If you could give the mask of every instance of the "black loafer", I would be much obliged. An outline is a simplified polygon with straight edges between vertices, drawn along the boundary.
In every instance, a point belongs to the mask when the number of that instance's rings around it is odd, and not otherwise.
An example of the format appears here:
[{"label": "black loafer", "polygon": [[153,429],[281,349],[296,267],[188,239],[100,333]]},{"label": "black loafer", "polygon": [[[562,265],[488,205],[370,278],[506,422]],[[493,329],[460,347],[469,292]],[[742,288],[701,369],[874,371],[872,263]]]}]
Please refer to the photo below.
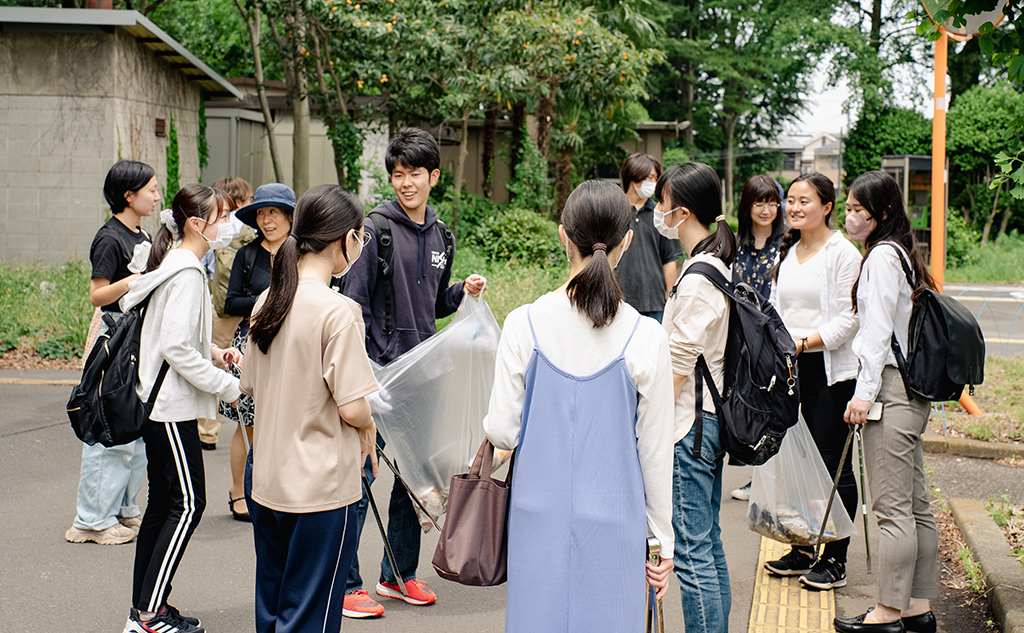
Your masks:
[{"label": "black loafer", "polygon": [[852,618],[843,618],[835,617],[833,624],[835,629],[841,633],[905,633],[905,629],[902,620],[886,623],[864,623],[867,612]]},{"label": "black loafer", "polygon": [[907,633],[936,633],[937,629],[936,618],[931,610],[926,613],[916,616],[902,618],[902,622]]},{"label": "black loafer", "polygon": [[200,443],[202,450],[211,451],[216,450],[218,444],[214,443],[210,443],[201,441]]}]

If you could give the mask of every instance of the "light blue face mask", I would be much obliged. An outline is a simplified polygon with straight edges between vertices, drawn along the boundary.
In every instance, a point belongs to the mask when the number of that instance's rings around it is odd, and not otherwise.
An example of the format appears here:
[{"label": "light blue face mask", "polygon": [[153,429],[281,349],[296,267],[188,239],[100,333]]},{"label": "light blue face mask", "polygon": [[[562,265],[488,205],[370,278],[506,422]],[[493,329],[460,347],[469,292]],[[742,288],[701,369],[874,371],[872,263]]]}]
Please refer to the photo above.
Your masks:
[{"label": "light blue face mask", "polygon": [[668,239],[679,239],[678,231],[678,227],[682,224],[684,220],[680,220],[675,226],[668,227],[665,222],[665,216],[669,213],[673,213],[683,207],[676,207],[666,213],[654,209],[653,216],[653,223],[655,227],[660,234]]}]

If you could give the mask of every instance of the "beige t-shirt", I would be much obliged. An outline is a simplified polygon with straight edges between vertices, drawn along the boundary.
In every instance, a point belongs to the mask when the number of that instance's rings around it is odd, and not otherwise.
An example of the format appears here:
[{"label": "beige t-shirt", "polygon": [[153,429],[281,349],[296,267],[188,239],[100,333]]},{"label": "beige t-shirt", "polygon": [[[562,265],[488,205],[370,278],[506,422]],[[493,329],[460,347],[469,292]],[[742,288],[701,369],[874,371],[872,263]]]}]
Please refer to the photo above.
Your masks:
[{"label": "beige t-shirt", "polygon": [[[337,408],[379,389],[365,351],[365,332],[359,304],[331,290],[323,281],[310,278],[300,278],[293,305],[266,355],[249,340],[241,373],[241,390],[255,399],[252,499],[270,509],[292,513],[334,510],[360,500],[360,445],[356,429],[343,421]],[[254,315],[263,307],[267,294],[261,295],[254,309]]]},{"label": "beige t-shirt", "polygon": [[[675,425],[674,442],[678,442],[686,436],[694,423],[696,403],[695,376],[697,358],[703,353],[720,394],[724,385],[725,358],[730,312],[730,306],[724,294],[702,275],[694,274],[682,278],[682,274],[695,261],[710,262],[727,278],[731,279],[731,270],[720,259],[709,254],[698,254],[685,263],[678,282],[676,294],[668,299],[664,310],[663,325],[669,337],[669,347],[673,373],[688,377],[675,403]],[[702,409],[709,413],[716,413],[710,391],[705,383]]]}]

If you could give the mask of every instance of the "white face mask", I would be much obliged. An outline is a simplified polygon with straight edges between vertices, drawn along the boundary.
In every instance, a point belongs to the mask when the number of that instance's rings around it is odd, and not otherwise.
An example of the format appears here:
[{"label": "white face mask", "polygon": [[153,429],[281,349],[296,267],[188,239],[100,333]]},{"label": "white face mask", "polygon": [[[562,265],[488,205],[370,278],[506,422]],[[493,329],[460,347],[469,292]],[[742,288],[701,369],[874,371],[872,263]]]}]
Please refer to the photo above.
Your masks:
[{"label": "white face mask", "polygon": [[644,199],[652,197],[654,195],[657,183],[649,181],[643,181],[637,186],[635,186],[635,190],[639,197]]},{"label": "white face mask", "polygon": [[235,237],[235,229],[229,219],[228,221],[221,223],[215,225],[217,229],[217,237],[212,240],[207,237],[204,233],[200,233],[208,243],[210,248],[214,250],[229,246]]},{"label": "white face mask", "polygon": [[[357,255],[349,261],[345,269],[338,273],[334,273],[332,270],[332,275],[336,277],[341,277],[346,275],[352,268],[354,264],[358,259],[361,255],[363,250],[363,245],[361,241],[357,239],[357,242],[359,242],[359,251]],[[355,236],[358,238],[358,235]]]},{"label": "white face mask", "polygon": [[[666,213],[654,210],[653,215],[653,223],[655,227],[660,234],[668,239],[679,239],[678,228],[683,222],[683,220],[681,220],[672,227],[668,227],[665,222]],[[668,213],[672,213],[682,207],[677,207]]]}]

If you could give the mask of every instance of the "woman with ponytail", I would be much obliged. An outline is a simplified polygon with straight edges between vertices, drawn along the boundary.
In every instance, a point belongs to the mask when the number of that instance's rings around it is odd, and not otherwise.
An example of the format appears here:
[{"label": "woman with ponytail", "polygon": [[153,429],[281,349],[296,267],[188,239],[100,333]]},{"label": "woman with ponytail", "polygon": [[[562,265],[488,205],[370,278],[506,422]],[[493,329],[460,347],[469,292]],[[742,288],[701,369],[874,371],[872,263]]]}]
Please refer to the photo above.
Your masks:
[{"label": "woman with ponytail", "polygon": [[291,235],[276,249],[269,289],[260,295],[253,310],[240,389],[257,400],[251,461],[251,490],[247,501],[253,526],[257,559],[255,619],[257,631],[337,631],[341,627],[345,586],[357,544],[357,505],[361,498],[360,467],[368,457],[376,476],[375,427],[366,397],[379,390],[364,348],[365,332],[360,305],[329,288],[331,277],[348,274],[370,236],[363,231],[363,208],[357,198],[337,185],[320,185],[305,192],[295,206]]},{"label": "woman with ponytail", "polygon": [[[929,402],[908,394],[889,343],[894,337],[903,351],[908,349],[909,320],[915,302],[926,288],[935,288],[914,239],[902,192],[893,177],[878,170],[859,176],[851,186],[847,202],[846,228],[851,239],[865,243],[868,249],[852,292],[861,324],[853,340],[853,351],[860,362],[855,391],[846,408],[845,419],[852,424],[862,424],[868,482],[879,529],[878,597],[874,608],[854,618],[835,618],[835,628],[840,632],[874,633],[898,632],[935,633],[937,624],[929,603],[937,594],[937,560],[938,538],[923,470],[922,441],[930,410]],[[872,405],[877,405],[878,415],[871,415]]]},{"label": "woman with ponytail", "polygon": [[[658,181],[655,194],[659,201],[655,213],[655,225],[664,236],[679,240],[688,259],[667,303],[663,323],[669,337],[675,401],[674,418],[673,526],[675,533],[675,572],[680,585],[686,631],[717,633],[727,631],[731,604],[731,590],[719,523],[721,501],[724,451],[719,434],[719,423],[709,388],[705,385],[701,411],[697,412],[694,379],[699,356],[704,358],[719,392],[723,393],[730,306],[728,299],[704,275],[685,273],[694,262],[704,262],[715,267],[728,280],[738,244],[721,210],[721,184],[714,170],[704,164],[690,163],[669,168]],[[699,456],[694,456],[697,433],[701,432]],[[701,416],[701,425],[695,424],[697,414]]]},{"label": "woman with ponytail", "polygon": [[[567,199],[559,230],[570,264],[569,279],[558,289],[514,310],[506,318],[497,356],[495,379],[483,430],[498,449],[516,449],[508,524],[508,590],[505,631],[509,632],[638,631],[644,626],[641,598],[636,588],[645,580],[663,596],[672,565],[673,539],[671,524],[671,450],[672,416],[671,375],[666,337],[658,323],[625,303],[613,270],[631,241],[632,206],[623,192],[611,183],[594,180],[582,183]],[[645,565],[645,543],[649,532],[660,540],[663,560],[659,566]]]},{"label": "woman with ponytail", "polygon": [[176,194],[170,208],[161,212],[162,227],[155,238],[145,274],[134,281],[120,303],[124,312],[149,299],[141,329],[138,396],[146,402],[155,388],[158,395],[143,433],[148,457],[149,500],[137,539],[131,609],[124,633],[195,633],[203,631],[196,618],[185,618],[167,602],[173,576],[206,505],[204,466],[196,418],[214,418],[218,399],[231,403],[239,397],[238,379],[216,368],[212,361],[228,364],[242,360],[236,349],[223,350],[212,344],[212,304],[206,273],[199,260],[210,250],[230,243],[234,233],[226,210],[219,205],[215,189],[201,184],[189,184]]},{"label": "woman with ponytail", "polygon": [[[831,228],[837,194],[831,180],[820,173],[808,173],[797,177],[790,186],[787,199],[787,212],[792,228],[784,238],[778,262],[772,270],[771,301],[793,338],[799,358],[801,412],[831,479],[841,469],[838,494],[848,514],[853,517],[857,511],[858,491],[852,464],[852,451],[841,461],[849,429],[842,418],[845,406],[854,393],[858,364],[852,349],[852,340],[857,331],[858,321],[850,296],[860,268],[861,254],[839,231]],[[815,589],[825,590],[845,586],[847,582],[847,551],[850,538],[828,542],[816,561],[813,547],[795,546],[780,559],[766,562],[765,568],[776,575],[798,576],[801,583]]]}]

